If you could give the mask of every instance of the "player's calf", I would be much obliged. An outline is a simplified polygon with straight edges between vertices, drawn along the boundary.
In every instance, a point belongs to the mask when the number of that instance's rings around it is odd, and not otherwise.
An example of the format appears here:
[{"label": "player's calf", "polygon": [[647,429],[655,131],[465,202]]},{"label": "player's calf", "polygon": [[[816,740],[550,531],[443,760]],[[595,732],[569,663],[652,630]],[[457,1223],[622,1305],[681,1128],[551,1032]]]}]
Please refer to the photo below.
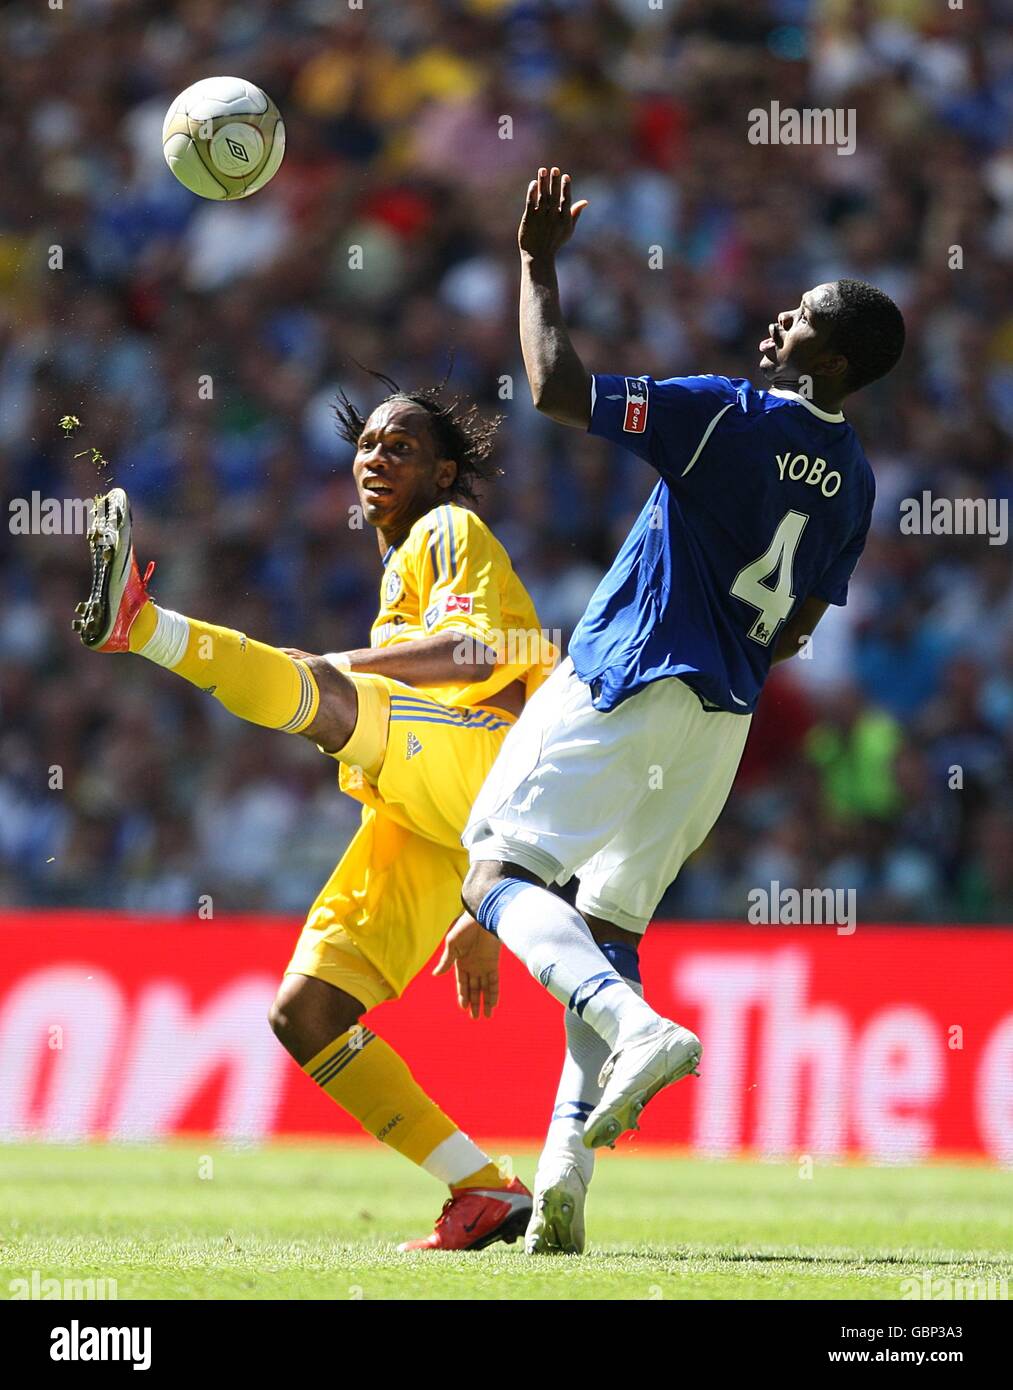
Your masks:
[{"label": "player's calf", "polygon": [[306,656],[303,661],[319,690],[319,704],[313,720],[299,732],[331,755],[345,747],[354,732],[358,713],[358,698],[355,684],[332,664],[327,656]]}]

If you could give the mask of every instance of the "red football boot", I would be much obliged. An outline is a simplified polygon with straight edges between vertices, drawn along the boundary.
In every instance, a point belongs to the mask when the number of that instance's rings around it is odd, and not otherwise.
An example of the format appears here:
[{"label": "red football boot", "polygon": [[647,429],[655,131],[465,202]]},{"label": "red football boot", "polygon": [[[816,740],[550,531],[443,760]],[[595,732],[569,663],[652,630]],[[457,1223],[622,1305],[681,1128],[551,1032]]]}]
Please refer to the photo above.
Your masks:
[{"label": "red football boot", "polygon": [[445,1250],[449,1251],[480,1250],[497,1241],[512,1243],[524,1234],[533,1209],[532,1195],[519,1179],[513,1178],[506,1188],[467,1188],[454,1191],[445,1204],[430,1236],[401,1244],[398,1250]]},{"label": "red football boot", "polygon": [[88,599],[77,606],[73,626],[87,647],[104,652],[124,652],[128,650],[128,634],[137,614],[148,600],[147,585],[154,570],[154,563],[150,563],[142,579],[133,552],[131,517],[128,499],[123,489],[114,487],[108,494],[95,498],[93,516],[88,533],[92,564],[92,586]]}]

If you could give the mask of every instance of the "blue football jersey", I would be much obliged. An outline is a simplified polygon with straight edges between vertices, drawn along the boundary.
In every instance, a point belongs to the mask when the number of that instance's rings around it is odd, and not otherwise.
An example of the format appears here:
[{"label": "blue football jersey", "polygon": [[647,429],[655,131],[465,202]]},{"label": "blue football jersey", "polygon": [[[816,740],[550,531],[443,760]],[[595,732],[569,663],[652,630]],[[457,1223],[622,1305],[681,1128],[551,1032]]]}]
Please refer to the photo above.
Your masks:
[{"label": "blue football jersey", "polygon": [[843,606],[850,577],[864,546],[874,500],[874,477],[856,436],[842,415],[819,410],[795,391],[755,389],[748,380],[704,375],[668,380],[596,374],[593,379],[590,432],[633,450],[657,470],[661,478],[574,632],[569,649],[577,674],[590,686],[596,708],[610,710],[654,679],[680,677],[709,705],[745,715],[755,708],[782,625],[810,595]]}]

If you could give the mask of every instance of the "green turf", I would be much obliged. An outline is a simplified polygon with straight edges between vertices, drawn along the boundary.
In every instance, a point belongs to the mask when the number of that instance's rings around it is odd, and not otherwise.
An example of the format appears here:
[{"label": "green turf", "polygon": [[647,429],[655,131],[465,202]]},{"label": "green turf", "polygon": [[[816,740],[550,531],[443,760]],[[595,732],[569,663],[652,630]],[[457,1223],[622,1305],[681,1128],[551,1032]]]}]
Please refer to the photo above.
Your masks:
[{"label": "green turf", "polygon": [[[430,1229],[443,1195],[437,1184],[388,1151],[370,1145],[307,1145],[246,1149],[215,1143],[149,1147],[14,1146],[0,1150],[0,1297],[8,1298],[12,1278],[114,1278],[119,1298],[566,1298],[683,1299],[900,1298],[905,1277],[1013,1279],[1013,1174],[983,1167],[933,1166],[912,1169],[817,1165],[811,1179],[800,1178],[798,1165],[610,1155],[600,1160],[589,1208],[590,1251],[583,1259],[526,1258],[517,1244],[470,1255],[401,1255],[395,1243]],[[522,1178],[532,1173],[534,1154],[516,1149],[512,1157]]]}]

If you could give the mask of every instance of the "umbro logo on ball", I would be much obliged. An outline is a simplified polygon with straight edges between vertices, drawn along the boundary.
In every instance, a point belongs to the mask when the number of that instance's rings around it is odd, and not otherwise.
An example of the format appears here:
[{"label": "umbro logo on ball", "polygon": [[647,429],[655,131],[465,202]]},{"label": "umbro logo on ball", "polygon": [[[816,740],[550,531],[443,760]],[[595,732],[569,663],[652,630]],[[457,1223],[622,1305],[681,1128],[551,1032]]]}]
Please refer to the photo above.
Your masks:
[{"label": "umbro logo on ball", "polygon": [[182,92],[169,109],[163,123],[162,137],[164,156],[173,174],[191,191],[210,200],[233,200],[247,198],[265,185],[276,174],[285,150],[285,127],[276,106],[262,89],[242,79],[222,76],[199,80]]}]

